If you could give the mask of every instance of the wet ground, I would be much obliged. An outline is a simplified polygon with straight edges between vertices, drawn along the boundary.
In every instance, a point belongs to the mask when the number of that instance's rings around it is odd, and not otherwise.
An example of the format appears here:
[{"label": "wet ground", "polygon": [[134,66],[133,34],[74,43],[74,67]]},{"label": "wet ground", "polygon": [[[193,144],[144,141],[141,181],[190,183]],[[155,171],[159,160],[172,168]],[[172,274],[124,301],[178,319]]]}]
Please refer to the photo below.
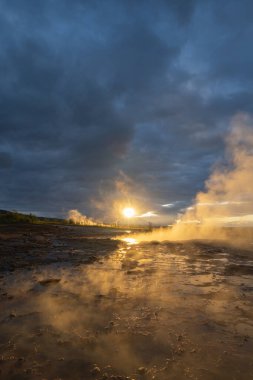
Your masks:
[{"label": "wet ground", "polygon": [[109,239],[120,231],[57,226],[0,227],[0,319],[1,323],[0,338],[0,379],[88,380],[93,379],[135,380],[228,379],[253,380],[253,254],[251,250],[227,247],[222,243],[204,242],[146,243],[134,244],[133,240],[120,241]]}]

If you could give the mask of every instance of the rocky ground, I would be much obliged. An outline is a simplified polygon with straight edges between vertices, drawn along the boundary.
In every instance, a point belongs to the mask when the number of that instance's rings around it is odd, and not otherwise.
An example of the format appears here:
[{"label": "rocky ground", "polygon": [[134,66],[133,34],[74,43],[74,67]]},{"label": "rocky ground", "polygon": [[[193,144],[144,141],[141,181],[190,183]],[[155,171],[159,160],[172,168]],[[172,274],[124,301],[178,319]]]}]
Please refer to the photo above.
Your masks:
[{"label": "rocky ground", "polygon": [[80,380],[101,379],[170,380],[191,379],[246,380],[253,379],[253,253],[251,249],[232,248],[220,243],[197,241],[168,243],[136,243],[132,240],[111,240],[123,231],[80,227],[34,225],[28,226],[0,226],[0,379]]}]

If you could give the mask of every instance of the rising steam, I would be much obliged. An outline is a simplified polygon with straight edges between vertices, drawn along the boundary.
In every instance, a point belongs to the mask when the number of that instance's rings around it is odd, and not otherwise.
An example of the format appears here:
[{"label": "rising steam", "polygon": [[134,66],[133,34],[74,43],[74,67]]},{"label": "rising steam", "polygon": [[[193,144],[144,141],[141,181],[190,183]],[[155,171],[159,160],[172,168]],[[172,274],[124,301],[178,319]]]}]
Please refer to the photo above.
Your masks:
[{"label": "rising steam", "polygon": [[246,220],[250,220],[253,222],[253,128],[248,124],[249,120],[244,114],[236,117],[233,122],[232,129],[226,140],[227,142],[227,162],[221,167],[214,170],[210,177],[206,182],[206,191],[197,194],[195,204],[183,216],[182,221],[185,222],[193,220],[206,224],[214,224],[218,223],[225,224],[232,222],[242,223]]},{"label": "rising steam", "polygon": [[68,219],[74,223],[74,224],[85,225],[95,225],[102,224],[96,221],[91,218],[89,218],[86,216],[82,214],[77,210],[70,210],[68,213]]},{"label": "rising steam", "polygon": [[240,114],[233,119],[231,125],[231,130],[226,139],[226,158],[224,163],[215,168],[213,172],[205,183],[205,191],[198,193],[192,206],[187,208],[185,212],[178,216],[177,222],[173,225],[171,229],[155,231],[149,234],[141,236],[141,240],[176,240],[204,238],[228,238],[229,233],[231,236],[231,229],[225,227],[238,227],[253,226],[253,121],[248,115]]}]

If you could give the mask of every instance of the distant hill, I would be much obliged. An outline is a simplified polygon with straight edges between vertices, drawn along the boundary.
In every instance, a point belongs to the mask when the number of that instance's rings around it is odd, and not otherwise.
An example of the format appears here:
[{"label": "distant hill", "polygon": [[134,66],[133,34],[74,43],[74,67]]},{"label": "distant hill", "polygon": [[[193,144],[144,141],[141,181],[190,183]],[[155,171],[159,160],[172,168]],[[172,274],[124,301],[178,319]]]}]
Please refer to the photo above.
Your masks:
[{"label": "distant hill", "polygon": [[68,220],[57,218],[53,218],[41,217],[31,214],[25,214],[14,211],[0,210],[0,224],[19,223],[25,223],[42,224],[46,223],[57,224],[72,224],[72,222]]},{"label": "distant hill", "polygon": [[99,228],[125,229],[129,229],[137,231],[150,230],[150,227],[145,226],[123,225],[99,224],[90,225],[88,224],[86,225],[82,222],[75,221],[74,219],[63,219],[59,218],[41,217],[35,215],[31,213],[29,214],[21,213],[16,211],[12,211],[4,210],[0,209],[0,225],[7,224],[29,223],[30,224],[55,224],[68,225],[85,226],[86,228],[90,228],[94,227]]}]

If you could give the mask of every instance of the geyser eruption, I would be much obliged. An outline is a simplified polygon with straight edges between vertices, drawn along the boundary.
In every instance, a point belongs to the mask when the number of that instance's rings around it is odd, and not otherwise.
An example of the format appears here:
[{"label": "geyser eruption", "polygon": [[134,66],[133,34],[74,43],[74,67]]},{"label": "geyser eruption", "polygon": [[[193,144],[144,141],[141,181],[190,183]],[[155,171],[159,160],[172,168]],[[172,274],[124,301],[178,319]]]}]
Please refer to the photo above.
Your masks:
[{"label": "geyser eruption", "polygon": [[141,240],[173,240],[196,239],[225,239],[230,237],[237,238],[242,237],[246,239],[246,234],[250,232],[244,228],[243,235],[241,230],[233,228],[232,234],[230,229],[224,227],[238,227],[253,226],[253,121],[247,114],[240,114],[233,119],[231,125],[231,129],[226,139],[226,150],[225,159],[222,165],[216,166],[213,172],[205,183],[205,191],[198,193],[192,206],[187,208],[185,212],[179,216],[177,221],[171,228],[166,230],[162,229],[149,234],[138,237]]}]

